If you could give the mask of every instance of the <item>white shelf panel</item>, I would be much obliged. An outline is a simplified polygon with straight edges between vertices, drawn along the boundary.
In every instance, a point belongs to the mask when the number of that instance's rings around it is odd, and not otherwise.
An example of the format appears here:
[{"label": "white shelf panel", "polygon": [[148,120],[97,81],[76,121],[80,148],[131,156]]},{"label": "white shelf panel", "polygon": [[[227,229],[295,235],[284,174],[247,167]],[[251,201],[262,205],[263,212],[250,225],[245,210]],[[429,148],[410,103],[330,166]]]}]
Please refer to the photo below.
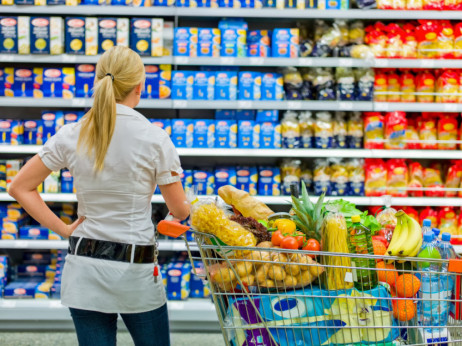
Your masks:
[{"label": "white shelf panel", "polygon": [[[47,64],[64,63],[69,64],[73,63],[78,64],[96,64],[101,56],[99,55],[95,56],[75,55],[70,55],[66,54],[60,55],[27,55],[5,54],[0,54],[0,62],[13,63],[30,63]],[[143,62],[146,64],[173,64],[173,57],[142,57]]]},{"label": "white shelf panel", "polygon": [[373,102],[373,110],[379,112],[399,111],[410,112],[462,112],[462,104],[450,103],[415,103],[393,102]]},{"label": "white shelf panel", "polygon": [[22,15],[31,14],[36,15],[40,14],[55,15],[85,15],[94,16],[98,15],[131,16],[174,16],[176,12],[175,7],[143,7],[113,6],[67,6],[63,5],[51,6],[32,6],[15,5],[11,6],[0,6],[2,14],[15,14]]},{"label": "white shelf panel", "polygon": [[0,154],[35,154],[39,152],[42,147],[41,145],[19,145],[15,146],[7,145],[0,145]]}]

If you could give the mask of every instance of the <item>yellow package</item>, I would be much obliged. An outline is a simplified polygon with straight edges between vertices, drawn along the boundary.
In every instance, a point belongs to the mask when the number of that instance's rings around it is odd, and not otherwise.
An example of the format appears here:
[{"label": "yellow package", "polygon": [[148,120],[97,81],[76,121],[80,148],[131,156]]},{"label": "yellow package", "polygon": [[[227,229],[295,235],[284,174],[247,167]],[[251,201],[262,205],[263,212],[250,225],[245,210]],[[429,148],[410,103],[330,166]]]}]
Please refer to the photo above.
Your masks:
[{"label": "yellow package", "polygon": [[300,140],[300,128],[296,112],[289,111],[285,113],[281,122],[282,147],[291,149],[295,148],[299,148]]}]

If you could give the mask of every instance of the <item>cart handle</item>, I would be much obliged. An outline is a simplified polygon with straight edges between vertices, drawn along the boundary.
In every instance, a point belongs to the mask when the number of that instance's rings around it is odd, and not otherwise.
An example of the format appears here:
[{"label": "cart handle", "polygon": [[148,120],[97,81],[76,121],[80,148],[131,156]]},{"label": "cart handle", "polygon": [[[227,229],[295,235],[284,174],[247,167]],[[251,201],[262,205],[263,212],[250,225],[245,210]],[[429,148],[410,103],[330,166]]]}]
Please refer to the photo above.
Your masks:
[{"label": "cart handle", "polygon": [[168,236],[175,238],[177,238],[184,234],[184,233],[190,229],[190,227],[188,226],[183,225],[177,222],[172,221],[162,220],[157,225],[157,229],[160,234]]}]

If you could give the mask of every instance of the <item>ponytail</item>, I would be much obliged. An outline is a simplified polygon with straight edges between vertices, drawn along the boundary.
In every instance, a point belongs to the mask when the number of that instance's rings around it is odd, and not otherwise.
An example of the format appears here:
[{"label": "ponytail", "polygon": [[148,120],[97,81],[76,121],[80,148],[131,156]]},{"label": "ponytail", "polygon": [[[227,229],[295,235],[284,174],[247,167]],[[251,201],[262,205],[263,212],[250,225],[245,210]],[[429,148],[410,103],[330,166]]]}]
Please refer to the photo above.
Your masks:
[{"label": "ponytail", "polygon": [[138,54],[128,48],[120,46],[115,46],[103,54],[96,67],[96,71],[93,106],[83,118],[77,147],[78,152],[82,146],[86,148],[86,154],[94,159],[94,170],[99,173],[104,167],[104,161],[114,132],[116,121],[116,103],[124,100],[137,85],[144,81],[145,75],[144,66]]}]

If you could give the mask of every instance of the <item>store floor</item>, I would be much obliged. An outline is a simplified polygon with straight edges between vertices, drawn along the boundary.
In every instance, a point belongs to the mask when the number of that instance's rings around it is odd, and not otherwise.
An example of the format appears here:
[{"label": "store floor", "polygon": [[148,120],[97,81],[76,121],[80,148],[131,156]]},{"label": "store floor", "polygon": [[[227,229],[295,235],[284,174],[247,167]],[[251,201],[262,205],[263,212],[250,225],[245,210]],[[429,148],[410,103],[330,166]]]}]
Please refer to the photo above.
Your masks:
[{"label": "store floor", "polygon": [[[4,332],[0,332],[0,345],[5,346],[77,346],[77,341],[75,333],[71,332],[61,332],[57,333],[53,332],[39,332],[35,333],[27,332],[16,332],[12,333]],[[204,334],[202,333],[171,333],[171,342],[172,346],[222,346],[224,343],[222,335],[217,333]],[[133,343],[128,332],[119,332],[117,338],[117,346],[132,346]]]}]

